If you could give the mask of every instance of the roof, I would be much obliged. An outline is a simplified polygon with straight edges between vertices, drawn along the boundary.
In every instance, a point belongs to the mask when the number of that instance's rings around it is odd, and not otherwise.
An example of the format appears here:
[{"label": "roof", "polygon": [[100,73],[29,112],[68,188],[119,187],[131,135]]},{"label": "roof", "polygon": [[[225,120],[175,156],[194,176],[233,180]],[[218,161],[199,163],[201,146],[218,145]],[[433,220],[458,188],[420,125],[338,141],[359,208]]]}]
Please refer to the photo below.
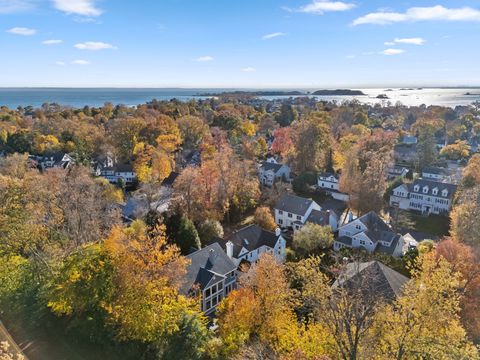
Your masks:
[{"label": "roof", "polygon": [[361,287],[372,296],[379,296],[387,300],[392,300],[403,294],[403,287],[409,279],[405,276],[392,269],[378,261],[371,261],[369,262],[360,263],[356,262],[347,264],[344,270],[334,283],[332,287],[345,287],[353,290],[357,286]]},{"label": "roof", "polygon": [[448,173],[447,169],[442,168],[438,167],[424,167],[422,171],[422,173],[434,174],[439,175],[448,175]]},{"label": "roof", "polygon": [[332,173],[328,172],[324,172],[318,175],[320,176],[318,177],[323,178],[328,178],[332,176],[336,179],[338,180],[338,176]]},{"label": "roof", "polygon": [[365,233],[371,240],[375,242],[382,241],[391,241],[395,237],[395,233],[391,229],[385,222],[385,221],[378,216],[374,211],[370,211],[370,212],[356,219],[360,221],[368,228]]},{"label": "roof", "polygon": [[116,164],[113,169],[116,171],[114,172],[134,172],[133,165],[131,164]]},{"label": "roof", "polygon": [[237,259],[242,248],[244,248],[250,252],[255,250],[263,246],[267,246],[271,248],[274,248],[280,236],[279,234],[278,237],[275,233],[264,229],[257,225],[253,224],[241,229],[233,233],[229,238],[219,242],[225,250],[227,241],[231,241],[234,245],[233,252],[233,256]]},{"label": "roof", "polygon": [[335,239],[335,241],[343,244],[348,246],[352,246],[352,238],[347,236],[342,236]]},{"label": "roof", "polygon": [[272,170],[275,174],[276,173],[284,166],[283,164],[268,162],[266,161],[262,163],[261,167],[264,171],[268,171]]},{"label": "roof", "polygon": [[310,207],[314,202],[313,200],[304,198],[294,195],[288,194],[284,194],[278,201],[275,207],[276,209],[299,215],[304,215]]},{"label": "roof", "polygon": [[217,282],[221,281],[229,273],[236,270],[236,266],[223,250],[218,243],[214,243],[187,256],[187,258],[191,261],[187,269],[187,273],[185,277],[185,281],[181,289],[181,293],[188,294],[196,284],[202,290]]},{"label": "roof", "polygon": [[390,244],[388,246],[381,244],[383,243],[378,243],[377,247],[375,249],[376,252],[378,252],[389,255],[393,256],[398,243],[402,236],[400,234],[396,234],[391,240]]},{"label": "roof", "polygon": [[178,172],[172,171],[168,177],[163,180],[162,185],[167,186],[172,186],[176,179],[180,174]]},{"label": "roof", "polygon": [[330,223],[329,218],[330,220],[330,212],[321,210],[322,211],[316,210],[312,210],[306,221],[312,223],[324,226],[328,226]]},{"label": "roof", "polygon": [[396,144],[394,148],[395,153],[402,154],[409,154],[416,153],[416,144]]},{"label": "roof", "polygon": [[[453,184],[438,182],[438,181],[423,179],[418,179],[411,183],[408,188],[410,192],[446,198],[452,198],[454,193],[457,189],[457,186]],[[433,189],[435,188],[439,189],[437,195],[433,195]],[[428,192],[426,193],[423,192],[423,188],[428,185]],[[447,189],[447,196],[443,196],[442,191]],[[415,192],[414,189],[417,184],[419,187],[419,191]]]}]

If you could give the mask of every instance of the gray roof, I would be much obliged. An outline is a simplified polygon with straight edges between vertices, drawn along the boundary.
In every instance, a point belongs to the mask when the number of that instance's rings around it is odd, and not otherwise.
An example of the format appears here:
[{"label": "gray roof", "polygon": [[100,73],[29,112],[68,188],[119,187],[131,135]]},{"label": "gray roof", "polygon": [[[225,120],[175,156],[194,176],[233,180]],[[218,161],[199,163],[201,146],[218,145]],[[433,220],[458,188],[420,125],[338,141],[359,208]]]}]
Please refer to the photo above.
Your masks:
[{"label": "gray roof", "polygon": [[274,173],[276,173],[282,168],[283,164],[282,164],[267,162],[266,161],[262,163],[261,168],[265,171],[273,170]]},{"label": "gray roof", "polygon": [[262,228],[257,225],[253,224],[245,227],[235,232],[227,239],[223,240],[219,240],[220,245],[226,250],[226,242],[230,241],[234,244],[233,255],[237,259],[242,248],[244,248],[248,251],[253,251],[263,246],[267,246],[271,248],[274,248],[280,236],[276,236],[274,232],[268,231]]},{"label": "gray roof", "polygon": [[375,249],[376,252],[378,252],[389,255],[393,256],[393,254],[401,237],[402,237],[399,233],[392,238],[389,246],[386,246],[381,243],[378,243],[376,248]]},{"label": "gray roof", "polygon": [[368,237],[374,242],[383,241],[392,241],[396,234],[392,231],[390,227],[386,224],[384,220],[379,217],[375,212],[372,211],[358,218],[367,228],[365,232]]},{"label": "gray roof", "polygon": [[368,291],[370,296],[379,296],[387,300],[392,300],[403,294],[403,287],[409,279],[405,276],[392,269],[378,261],[372,261],[361,263],[356,262],[347,264],[347,265],[342,273],[332,286],[335,287],[345,287],[351,289],[357,286],[364,288],[363,290]]},{"label": "gray roof", "polygon": [[416,153],[417,149],[417,148],[416,144],[396,144],[394,148],[395,153],[400,154],[411,154]]},{"label": "gray roof", "polygon": [[319,177],[323,178],[327,178],[332,176],[338,180],[338,176],[336,174],[328,172],[324,172],[320,174],[319,173]]},{"label": "gray roof", "polygon": [[[428,185],[428,192],[424,195],[429,195],[439,197],[447,198],[448,199],[453,198],[453,194],[457,191],[457,186],[453,184],[444,183],[432,180],[422,179],[418,179],[408,186],[409,192],[417,193],[419,194],[423,194],[423,188]],[[435,188],[439,189],[437,195],[433,195],[433,189]],[[442,194],[442,192],[445,188],[447,191],[447,196],[445,197]],[[415,192],[414,189],[416,185],[419,185],[419,191]]]},{"label": "gray roof", "polygon": [[188,294],[196,285],[202,290],[217,282],[221,281],[229,273],[236,270],[236,266],[224,251],[218,243],[214,243],[187,256],[190,261],[184,283],[180,291],[184,294]]},{"label": "gray roof", "polygon": [[306,221],[312,223],[324,226],[328,226],[330,223],[329,218],[330,220],[330,212],[321,210],[321,211],[316,210],[312,210]]},{"label": "gray roof", "polygon": [[310,199],[303,198],[298,196],[289,194],[284,194],[278,201],[275,207],[276,209],[284,211],[295,214],[304,216],[308,209],[314,201]]},{"label": "gray roof", "polygon": [[335,239],[335,241],[343,244],[348,246],[352,246],[352,238],[347,236],[342,236]]},{"label": "gray roof", "polygon": [[422,173],[426,173],[440,175],[448,175],[448,173],[447,169],[442,168],[438,167],[424,167],[422,171]]}]

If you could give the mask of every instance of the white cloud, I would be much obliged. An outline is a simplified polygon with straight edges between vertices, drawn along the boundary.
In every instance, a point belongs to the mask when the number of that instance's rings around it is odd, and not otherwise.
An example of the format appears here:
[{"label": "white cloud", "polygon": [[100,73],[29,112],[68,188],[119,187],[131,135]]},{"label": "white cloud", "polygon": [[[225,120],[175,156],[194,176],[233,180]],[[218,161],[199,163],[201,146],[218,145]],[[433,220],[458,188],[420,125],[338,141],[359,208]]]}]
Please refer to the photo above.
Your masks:
[{"label": "white cloud", "polygon": [[52,39],[50,40],[48,40],[42,41],[42,44],[47,45],[55,45],[63,43],[63,41],[62,40]]},{"label": "white cloud", "polygon": [[387,49],[381,52],[381,54],[389,56],[402,54],[403,53],[406,51],[402,49],[395,49],[389,48],[391,49]]},{"label": "white cloud", "polygon": [[74,45],[75,48],[82,50],[86,50],[95,51],[107,49],[116,49],[116,47],[110,44],[102,42],[86,42],[82,43],[79,43]]},{"label": "white cloud", "polygon": [[203,56],[196,58],[195,61],[200,62],[209,62],[214,60],[215,59],[211,56]]},{"label": "white cloud", "polygon": [[72,64],[75,65],[89,65],[90,63],[89,61],[85,60],[84,60],[78,59],[80,60],[76,60],[72,61]]},{"label": "white cloud", "polygon": [[379,24],[381,25],[404,22],[429,21],[480,21],[480,10],[474,9],[470,7],[456,8],[447,8],[438,4],[437,6],[427,7],[414,7],[407,9],[407,11],[403,13],[387,11],[374,12],[360,17],[353,21],[352,25],[373,24]]},{"label": "white cloud", "polygon": [[245,72],[255,72],[256,70],[255,68],[251,67],[245,67],[247,68],[243,68],[242,71]]},{"label": "white cloud", "polygon": [[347,55],[346,58],[349,59],[355,59],[356,57],[356,55]]},{"label": "white cloud", "polygon": [[86,16],[99,16],[104,12],[95,6],[95,0],[53,0],[53,7],[68,14],[74,14]]},{"label": "white cloud", "polygon": [[414,38],[395,38],[394,41],[396,43],[408,44],[417,45],[421,45],[425,44],[426,40],[422,38],[418,37]]},{"label": "white cloud", "polygon": [[56,61],[55,64],[61,66],[65,66],[66,65],[65,62],[61,61]]},{"label": "white cloud", "polygon": [[388,46],[394,46],[395,44],[395,42],[392,42],[388,41],[383,43],[385,44],[383,45]]},{"label": "white cloud", "polygon": [[34,29],[22,27],[15,27],[8,30],[7,31],[7,32],[12,34],[26,36],[30,36],[35,35],[37,31]]},{"label": "white cloud", "polygon": [[340,1],[320,0],[314,0],[309,4],[305,5],[295,9],[285,8],[284,9],[291,12],[297,12],[313,14],[320,15],[326,12],[330,12],[345,11],[349,10],[355,7],[356,5],[352,3],[348,3]]},{"label": "white cloud", "polygon": [[277,32],[273,33],[267,34],[263,36],[262,35],[262,40],[267,40],[278,37],[285,36],[286,34],[282,32]]},{"label": "white cloud", "polygon": [[29,10],[35,6],[31,0],[0,0],[0,14],[7,14],[20,12]]}]

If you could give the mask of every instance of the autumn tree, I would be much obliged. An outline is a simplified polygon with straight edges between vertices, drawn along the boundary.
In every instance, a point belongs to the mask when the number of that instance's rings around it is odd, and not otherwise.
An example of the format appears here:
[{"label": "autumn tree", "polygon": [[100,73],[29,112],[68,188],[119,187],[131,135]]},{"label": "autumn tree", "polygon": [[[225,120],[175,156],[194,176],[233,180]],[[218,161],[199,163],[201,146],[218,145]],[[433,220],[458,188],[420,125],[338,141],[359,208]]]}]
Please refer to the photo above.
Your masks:
[{"label": "autumn tree", "polygon": [[447,157],[447,159],[454,160],[459,160],[463,158],[467,158],[469,156],[470,152],[470,146],[467,141],[456,140],[455,143],[447,145],[440,151],[440,155]]},{"label": "autumn tree", "polygon": [[217,238],[222,238],[224,234],[223,228],[219,221],[207,219],[201,223],[198,227],[198,231],[200,239],[202,244],[208,244],[212,239]]},{"label": "autumn tree", "polygon": [[467,340],[465,331],[461,325],[458,317],[459,297],[457,290],[461,284],[459,272],[454,272],[446,260],[441,257],[436,261],[432,253],[423,256],[420,260],[419,269],[414,271],[412,280],[405,285],[403,293],[393,304],[385,306],[378,319],[378,332],[381,336],[375,347],[377,354],[375,358],[382,359],[386,358],[405,359],[430,357],[439,359],[454,358],[477,359],[478,353],[474,346]]},{"label": "autumn tree", "polygon": [[271,231],[274,231],[277,227],[276,223],[270,210],[268,207],[260,207],[256,209],[254,216],[254,220],[256,224],[264,229]]},{"label": "autumn tree", "polygon": [[272,144],[272,148],[271,149],[273,153],[278,155],[282,157],[282,158],[286,158],[294,152],[293,133],[292,128],[286,127],[275,130],[274,135],[274,140]]},{"label": "autumn tree", "polygon": [[464,168],[462,176],[462,185],[465,187],[472,187],[476,185],[480,185],[480,154],[474,154],[470,159],[466,167]]},{"label": "autumn tree", "polygon": [[293,247],[295,251],[299,256],[304,257],[319,252],[317,251],[328,249],[333,243],[333,234],[331,230],[330,226],[322,226],[317,224],[311,223],[307,223],[299,230],[294,233],[293,242]]},{"label": "autumn tree", "polygon": [[178,119],[177,123],[181,133],[183,140],[184,147],[190,149],[197,148],[202,141],[204,136],[208,133],[209,129],[208,125],[206,124],[204,120],[198,117],[194,116],[185,116]]},{"label": "autumn tree", "polygon": [[453,208],[450,214],[451,224],[451,236],[461,242],[469,245],[478,246],[480,243],[480,228],[479,224],[480,214],[480,186],[476,186],[469,189],[465,189],[460,195],[457,203]]}]

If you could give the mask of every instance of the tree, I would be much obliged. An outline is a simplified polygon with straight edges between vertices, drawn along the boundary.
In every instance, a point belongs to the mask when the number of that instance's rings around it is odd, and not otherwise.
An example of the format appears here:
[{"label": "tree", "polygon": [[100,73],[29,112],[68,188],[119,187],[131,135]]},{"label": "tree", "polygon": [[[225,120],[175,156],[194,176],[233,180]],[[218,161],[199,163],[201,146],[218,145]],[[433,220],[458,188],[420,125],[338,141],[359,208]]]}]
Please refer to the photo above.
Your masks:
[{"label": "tree", "polygon": [[275,115],[275,120],[280,126],[285,127],[290,125],[298,118],[298,114],[296,110],[291,105],[283,103],[281,107],[279,113]]},{"label": "tree", "polygon": [[430,126],[422,126],[419,130],[418,141],[417,145],[418,165],[420,169],[422,169],[427,166],[431,165],[437,158],[436,142],[435,138],[434,129]]},{"label": "tree", "polygon": [[209,132],[209,128],[203,119],[195,116],[184,116],[176,120],[179,128],[184,142],[184,147],[190,149],[197,148],[202,141],[205,135]]},{"label": "tree", "polygon": [[271,151],[275,154],[279,155],[283,158],[287,157],[294,152],[294,144],[292,139],[293,135],[292,128],[286,127],[275,130],[274,135],[274,140],[272,144]]},{"label": "tree", "polygon": [[179,228],[177,233],[175,236],[175,243],[180,249],[183,254],[188,254],[194,249],[201,249],[201,244],[200,240],[199,235],[192,221],[184,216],[180,220]]},{"label": "tree", "polygon": [[463,186],[468,188],[472,187],[476,185],[480,185],[480,154],[474,154],[470,159],[467,165],[463,170],[462,183]]},{"label": "tree", "polygon": [[405,285],[403,293],[393,304],[387,305],[379,315],[377,331],[382,335],[376,346],[377,358],[409,359],[414,358],[437,358],[441,359],[456,358],[478,359],[478,354],[474,346],[467,339],[458,317],[459,297],[457,290],[461,283],[459,274],[453,271],[447,261],[442,258],[436,260],[431,252],[420,258],[419,269],[414,271],[412,280]]},{"label": "tree", "polygon": [[470,146],[467,141],[463,141],[457,140],[455,143],[447,145],[442,149],[440,153],[442,156],[446,156],[448,159],[453,160],[459,160],[463,158],[467,158],[469,156],[470,152]]},{"label": "tree", "polygon": [[293,125],[294,136],[293,140],[295,147],[295,164],[299,172],[310,170],[314,171],[323,168],[326,164],[326,157],[329,152],[331,145],[329,124],[331,120],[326,113],[314,113],[305,118],[298,121]]},{"label": "tree", "polygon": [[0,360],[24,360],[25,358],[23,355],[14,353],[10,351],[10,345],[7,341],[4,341],[0,342]]},{"label": "tree", "polygon": [[480,254],[472,247],[461,243],[456,240],[451,238],[447,238],[438,243],[435,249],[435,254],[437,258],[441,257],[448,261],[453,271],[459,273],[464,284],[461,290],[460,304],[461,306],[461,320],[471,339],[477,342],[480,338],[480,319],[476,314],[480,313],[480,264],[479,260]]},{"label": "tree", "polygon": [[307,256],[329,248],[333,243],[333,234],[331,230],[330,226],[322,226],[317,224],[311,223],[307,223],[299,230],[294,233],[293,243],[293,247],[298,255],[302,257],[306,257]]},{"label": "tree", "polygon": [[254,216],[254,222],[259,226],[265,229],[270,231],[274,231],[277,227],[277,226],[269,208],[267,207],[260,207],[256,209]]},{"label": "tree", "polygon": [[208,244],[212,239],[216,238],[222,238],[224,234],[223,228],[219,221],[207,219],[200,224],[198,228],[199,236],[202,244]]},{"label": "tree", "polygon": [[470,245],[476,246],[480,245],[480,186],[476,186],[470,189],[466,189],[460,194],[457,205],[454,206],[450,214],[451,224],[451,235],[460,242]]}]

